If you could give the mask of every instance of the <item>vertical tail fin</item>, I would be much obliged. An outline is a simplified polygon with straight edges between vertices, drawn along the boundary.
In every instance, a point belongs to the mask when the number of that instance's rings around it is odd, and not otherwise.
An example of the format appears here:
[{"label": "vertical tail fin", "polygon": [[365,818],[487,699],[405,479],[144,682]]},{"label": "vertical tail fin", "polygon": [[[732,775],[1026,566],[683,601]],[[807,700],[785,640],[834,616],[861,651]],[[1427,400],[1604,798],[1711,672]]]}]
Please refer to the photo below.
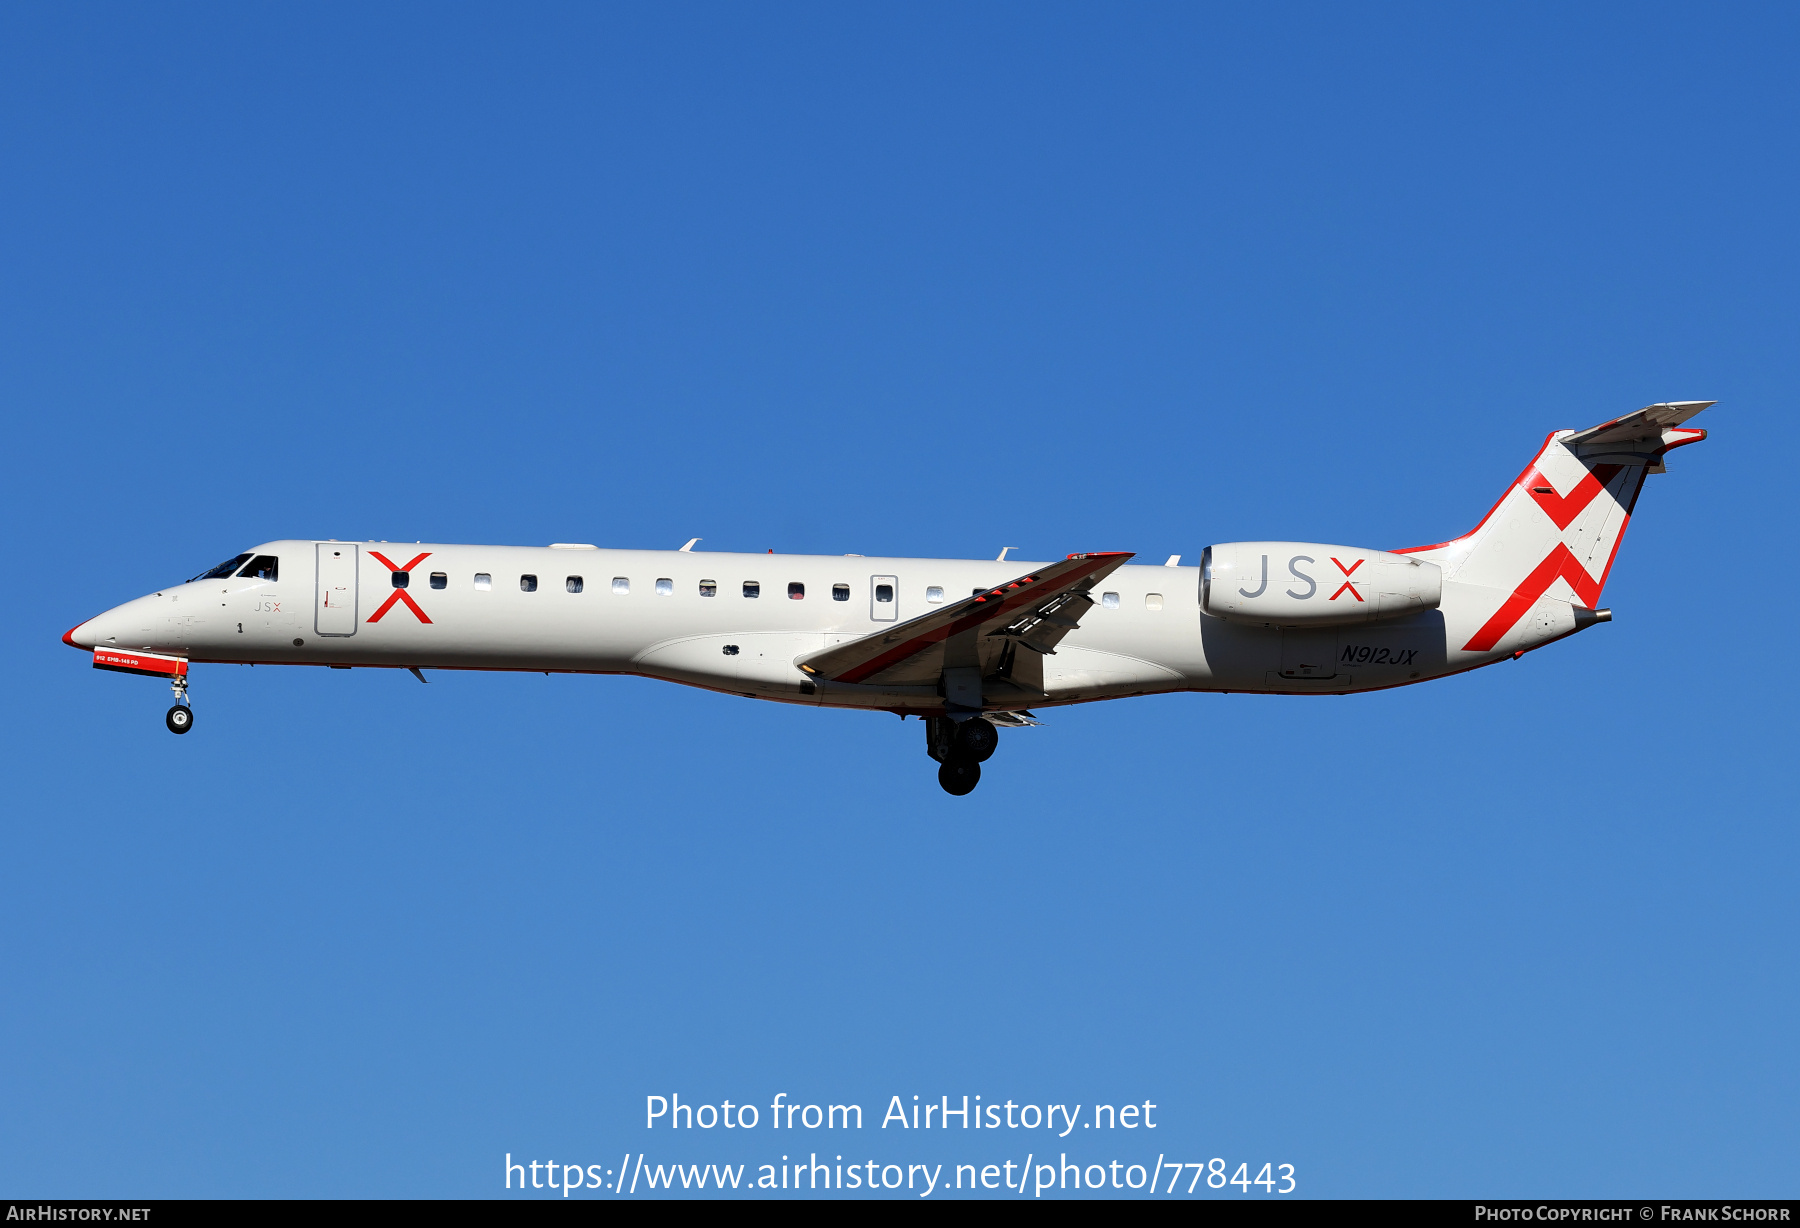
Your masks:
[{"label": "vertical tail fin", "polygon": [[1680,425],[1715,402],[1695,401],[1656,404],[1584,431],[1552,432],[1536,457],[1473,531],[1454,541],[1402,551],[1442,565],[1447,580],[1492,590],[1493,611],[1463,646],[1465,651],[1489,652],[1542,596],[1550,595],[1590,609],[1596,607],[1646,474],[1663,472],[1663,456],[1670,450],[1705,438],[1706,431]]}]

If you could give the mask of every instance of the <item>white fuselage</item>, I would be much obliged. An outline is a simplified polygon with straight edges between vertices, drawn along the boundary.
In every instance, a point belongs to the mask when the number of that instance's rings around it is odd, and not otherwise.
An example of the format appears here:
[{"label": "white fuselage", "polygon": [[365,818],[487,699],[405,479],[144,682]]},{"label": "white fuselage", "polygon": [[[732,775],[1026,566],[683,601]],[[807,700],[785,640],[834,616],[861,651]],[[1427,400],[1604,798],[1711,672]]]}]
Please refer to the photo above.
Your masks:
[{"label": "white fuselage", "polygon": [[[139,649],[203,662],[636,674],[770,700],[923,714],[943,709],[933,687],[853,685],[811,680],[794,665],[797,657],[883,630],[1020,575],[1031,563],[967,560],[285,540],[261,544],[250,553],[279,559],[277,579],[203,579],[164,589],[118,607],[70,631],[70,642],[85,647]],[[1440,608],[1366,624],[1304,629],[1242,625],[1202,613],[1199,567],[1119,567],[1092,592],[1097,603],[1043,663],[1041,694],[1018,708],[1181,690],[1342,693],[1401,685],[1489,663],[1575,631],[1574,605],[1545,596],[1508,636],[1481,653],[1460,648],[1505,594],[1446,581]],[[404,589],[396,588],[396,569],[409,566]]]}]

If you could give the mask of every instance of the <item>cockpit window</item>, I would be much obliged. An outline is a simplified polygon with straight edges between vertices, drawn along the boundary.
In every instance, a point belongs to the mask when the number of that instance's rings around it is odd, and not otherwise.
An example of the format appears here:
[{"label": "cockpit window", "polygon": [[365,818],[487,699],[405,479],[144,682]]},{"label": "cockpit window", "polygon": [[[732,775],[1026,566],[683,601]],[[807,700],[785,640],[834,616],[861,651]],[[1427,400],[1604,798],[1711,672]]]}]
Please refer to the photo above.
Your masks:
[{"label": "cockpit window", "polygon": [[237,570],[241,566],[252,558],[251,554],[246,552],[192,578],[189,583],[205,580],[227,578],[232,576]]},{"label": "cockpit window", "polygon": [[274,556],[257,556],[238,573],[238,578],[252,578],[269,581],[278,581],[278,558]]}]

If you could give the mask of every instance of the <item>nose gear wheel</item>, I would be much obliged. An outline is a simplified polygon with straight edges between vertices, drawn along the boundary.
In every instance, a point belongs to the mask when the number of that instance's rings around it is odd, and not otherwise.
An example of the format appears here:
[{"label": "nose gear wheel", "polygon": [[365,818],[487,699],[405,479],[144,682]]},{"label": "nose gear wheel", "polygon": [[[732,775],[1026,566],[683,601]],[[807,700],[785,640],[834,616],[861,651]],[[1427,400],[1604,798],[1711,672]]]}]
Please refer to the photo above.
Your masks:
[{"label": "nose gear wheel", "polygon": [[186,734],[193,726],[193,711],[188,702],[187,693],[188,678],[184,675],[178,675],[171,678],[171,688],[176,697],[177,703],[169,709],[165,717],[165,723],[170,732],[177,734]]}]

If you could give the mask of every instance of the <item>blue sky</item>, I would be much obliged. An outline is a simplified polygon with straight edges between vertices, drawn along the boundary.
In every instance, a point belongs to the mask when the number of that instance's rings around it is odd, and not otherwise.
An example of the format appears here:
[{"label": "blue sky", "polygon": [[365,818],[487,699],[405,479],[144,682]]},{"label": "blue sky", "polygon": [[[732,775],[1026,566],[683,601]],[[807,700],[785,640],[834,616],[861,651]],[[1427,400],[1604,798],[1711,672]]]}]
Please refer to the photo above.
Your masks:
[{"label": "blue sky", "polygon": [[[1314,1196],[1793,1196],[1799,1173],[1793,710],[1785,681],[1796,356],[1796,13],[1786,6],[964,6],[36,6],[0,13],[0,343],[14,596],[0,616],[20,659],[2,729],[10,797],[0,829],[0,1188],[7,1196],[497,1195],[504,1156],[611,1166],[620,1154],[756,1165],[802,1148],[857,1160],[1003,1163],[1053,1146],[1085,1160],[1287,1162]],[[170,737],[159,683],[93,671],[57,637],[90,615],[277,536],[537,543],[979,557],[1129,548],[1154,559],[1246,537],[1412,546],[1470,528],[1549,431],[1690,397],[1721,401],[1644,495],[1605,596],[1617,620],[1520,661],[1426,687],[1352,698],[1173,696],[1059,710],[1003,742],[971,799],[940,793],[916,723],[765,705],[631,679],[197,667],[194,734]],[[797,1135],[645,1132],[645,1095],[887,1105],[890,1095],[1159,1105],[1156,1136]]]}]

